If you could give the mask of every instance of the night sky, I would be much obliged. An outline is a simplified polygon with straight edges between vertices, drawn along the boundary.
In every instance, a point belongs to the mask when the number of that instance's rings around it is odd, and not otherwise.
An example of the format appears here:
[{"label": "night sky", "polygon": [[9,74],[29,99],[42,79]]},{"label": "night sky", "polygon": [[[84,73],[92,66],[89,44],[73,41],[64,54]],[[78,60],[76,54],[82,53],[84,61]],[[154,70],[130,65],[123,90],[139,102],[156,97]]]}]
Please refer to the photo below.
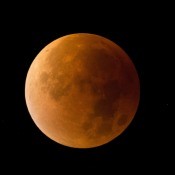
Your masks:
[{"label": "night sky", "polygon": [[[5,113],[1,114],[1,151],[1,158],[6,166],[17,161],[19,164],[32,160],[31,167],[41,163],[62,165],[63,164],[68,166],[75,162],[75,170],[78,165],[82,164],[86,167],[93,167],[102,169],[109,166],[113,169],[121,169],[123,166],[123,171],[127,171],[127,167],[131,167],[132,172],[136,171],[139,166],[144,172],[163,168],[164,162],[169,159],[170,151],[170,136],[166,133],[171,133],[171,128],[167,126],[168,111],[170,105],[168,95],[169,84],[168,79],[169,70],[168,66],[170,57],[165,50],[168,48],[167,41],[169,31],[165,31],[161,27],[166,20],[162,21],[161,16],[149,16],[145,13],[141,18],[129,17],[122,16],[122,20],[115,18],[98,21],[93,20],[91,24],[89,17],[84,23],[79,18],[74,25],[70,25],[72,19],[68,20],[66,24],[62,21],[52,25],[46,22],[41,24],[37,29],[30,20],[30,24],[23,25],[22,19],[16,24],[10,32],[4,31],[2,35],[7,35],[3,37],[5,43],[3,52],[5,53],[4,59],[5,63],[1,66],[4,71],[2,73],[5,91],[4,92],[8,91],[8,95],[3,102],[5,106]],[[118,137],[109,143],[100,147],[89,149],[78,149],[66,147],[51,140],[42,133],[35,125],[30,116],[26,106],[24,94],[25,80],[29,67],[33,60],[42,48],[55,39],[68,34],[80,32],[97,34],[105,37],[113,41],[123,48],[130,57],[136,67],[140,80],[140,101],[138,109],[134,119],[127,129]],[[43,26],[47,25],[47,29]]]}]

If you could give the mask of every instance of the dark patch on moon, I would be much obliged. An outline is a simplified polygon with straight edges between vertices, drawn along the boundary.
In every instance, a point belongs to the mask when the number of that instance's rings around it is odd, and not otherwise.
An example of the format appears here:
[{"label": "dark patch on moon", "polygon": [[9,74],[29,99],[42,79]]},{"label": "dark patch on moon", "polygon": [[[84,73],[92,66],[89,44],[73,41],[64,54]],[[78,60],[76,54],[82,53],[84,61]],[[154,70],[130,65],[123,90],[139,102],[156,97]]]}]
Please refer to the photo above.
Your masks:
[{"label": "dark patch on moon", "polygon": [[[96,128],[93,128],[93,121],[91,120],[89,120],[85,122],[82,126],[82,127],[85,131],[87,134],[89,138],[93,139],[93,138],[95,139],[100,136],[103,135],[103,136],[108,135],[111,133],[112,127],[111,127],[113,123],[110,121],[106,122],[105,120],[100,123],[96,125]],[[90,117],[94,118],[93,116]]]},{"label": "dark patch on moon", "polygon": [[69,84],[65,86],[60,85],[60,83],[55,83],[51,89],[50,87],[50,95],[51,95],[53,99],[58,100],[63,96],[66,96],[69,92],[72,86],[72,84]]},{"label": "dark patch on moon", "polygon": [[119,99],[120,93],[120,88],[117,81],[112,80],[108,82],[103,86],[102,92],[103,90],[103,95],[97,102],[94,107],[94,115],[106,118],[113,117],[114,117],[114,114],[117,109],[115,109],[115,105],[114,105],[117,99]]},{"label": "dark patch on moon", "polygon": [[84,78],[81,76],[78,76],[74,77],[73,81],[76,86],[77,86],[80,93],[86,93],[87,89],[87,88],[91,83],[90,79],[86,78]]},{"label": "dark patch on moon", "polygon": [[82,128],[86,131],[90,130],[92,127],[92,120],[89,120],[87,121],[82,124]]},{"label": "dark patch on moon", "polygon": [[110,77],[114,70],[115,72],[117,68],[117,63],[113,56],[110,56],[112,55],[106,53],[102,50],[101,52],[97,52],[95,51],[91,53],[92,54],[87,53],[86,60],[84,58],[84,67],[90,72],[91,76],[97,77],[100,78],[104,76],[110,78]]},{"label": "dark patch on moon", "polygon": [[41,86],[41,89],[43,93],[47,93],[48,89],[47,91],[47,83],[49,79],[49,77],[48,73],[44,72],[42,72],[39,77],[39,82]]},{"label": "dark patch on moon", "polygon": [[119,85],[117,80],[112,80],[108,82],[104,85],[104,89],[105,95],[109,102],[113,103],[116,99],[116,98],[120,96],[120,92],[121,90],[120,85]]},{"label": "dark patch on moon", "polygon": [[96,116],[107,117],[113,117],[114,112],[114,108],[113,110],[112,106],[107,99],[102,99],[100,100],[95,104],[94,109],[94,113]]},{"label": "dark patch on moon", "polygon": [[112,122],[108,122],[102,121],[104,122],[100,125],[98,125],[96,133],[99,135],[101,135],[105,136],[111,134],[112,129],[111,125],[112,127]]},{"label": "dark patch on moon", "polygon": [[125,125],[128,120],[128,118],[129,116],[124,114],[120,116],[117,123],[119,126]]}]

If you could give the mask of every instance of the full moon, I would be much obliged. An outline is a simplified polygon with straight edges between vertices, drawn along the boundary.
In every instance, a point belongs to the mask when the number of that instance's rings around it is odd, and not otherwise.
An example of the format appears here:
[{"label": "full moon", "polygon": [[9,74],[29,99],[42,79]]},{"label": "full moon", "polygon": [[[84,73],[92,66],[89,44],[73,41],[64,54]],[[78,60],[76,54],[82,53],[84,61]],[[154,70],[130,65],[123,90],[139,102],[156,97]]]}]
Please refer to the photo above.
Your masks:
[{"label": "full moon", "polygon": [[107,143],[114,139],[118,136],[126,129],[133,119],[138,107],[140,95],[140,88],[138,75],[134,65],[129,57],[118,45],[106,38],[94,34],[80,33],[63,36],[53,41],[41,50],[32,63],[28,71],[25,84],[25,97],[28,110],[34,122],[43,133],[51,139],[58,143],[69,147],[78,148],[90,148],[99,146]]}]

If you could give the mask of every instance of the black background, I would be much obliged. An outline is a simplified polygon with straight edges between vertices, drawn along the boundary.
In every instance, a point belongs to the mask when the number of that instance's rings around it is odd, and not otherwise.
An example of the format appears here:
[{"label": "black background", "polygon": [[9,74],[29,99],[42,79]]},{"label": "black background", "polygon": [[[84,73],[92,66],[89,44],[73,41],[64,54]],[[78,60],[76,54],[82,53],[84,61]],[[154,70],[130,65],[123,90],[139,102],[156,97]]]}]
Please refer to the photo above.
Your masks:
[{"label": "black background", "polygon": [[[91,6],[89,10],[81,10],[76,14],[72,10],[66,17],[61,13],[57,13],[58,9],[53,15],[47,15],[48,11],[46,10],[38,14],[37,18],[26,17],[22,18],[23,12],[19,15],[11,16],[4,21],[3,30],[1,34],[3,46],[2,52],[4,56],[2,66],[2,85],[6,90],[1,92],[5,100],[2,100],[4,113],[1,116],[1,157],[3,165],[11,165],[16,163],[20,165],[23,163],[27,165],[32,169],[40,165],[44,169],[43,165],[56,165],[56,168],[61,168],[63,164],[68,170],[72,164],[75,172],[79,170],[82,164],[85,170],[92,167],[98,170],[111,170],[120,171],[141,172],[160,171],[171,167],[170,163],[166,166],[167,162],[171,159],[172,155],[170,143],[171,139],[170,134],[172,132],[167,120],[169,120],[168,111],[170,103],[168,98],[169,86],[169,66],[171,46],[169,41],[170,36],[171,12],[167,7],[163,5],[154,6],[150,5],[131,8],[126,9],[124,6],[113,9],[106,7],[109,11],[101,10],[99,6],[97,11]],[[24,94],[25,80],[29,67],[35,57],[42,48],[55,39],[68,34],[81,32],[101,35],[115,42],[125,50],[132,60],[137,70],[140,79],[141,93],[139,107],[134,119],[126,131],[114,140],[103,146],[91,149],[78,149],[66,147],[58,144],[48,138],[40,132],[31,119],[26,106]],[[165,7],[168,13],[164,14]],[[28,16],[32,15],[31,11]]]}]

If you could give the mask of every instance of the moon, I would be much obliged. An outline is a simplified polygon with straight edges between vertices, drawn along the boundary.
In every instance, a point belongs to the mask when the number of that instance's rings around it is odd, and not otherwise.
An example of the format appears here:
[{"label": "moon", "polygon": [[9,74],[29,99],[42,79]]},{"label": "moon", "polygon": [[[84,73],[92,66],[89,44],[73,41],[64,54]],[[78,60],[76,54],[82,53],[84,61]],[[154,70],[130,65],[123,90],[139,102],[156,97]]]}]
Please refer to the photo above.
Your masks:
[{"label": "moon", "polygon": [[64,36],[53,41],[41,50],[32,63],[28,71],[25,84],[25,97],[28,110],[34,122],[41,131],[49,138],[58,143],[69,147],[78,148],[91,148],[103,145],[114,139],[118,136],[126,129],[133,119],[138,108],[140,93],[140,88],[138,75],[135,67],[128,55],[116,44],[108,39],[98,35],[85,33],[78,33]]}]

